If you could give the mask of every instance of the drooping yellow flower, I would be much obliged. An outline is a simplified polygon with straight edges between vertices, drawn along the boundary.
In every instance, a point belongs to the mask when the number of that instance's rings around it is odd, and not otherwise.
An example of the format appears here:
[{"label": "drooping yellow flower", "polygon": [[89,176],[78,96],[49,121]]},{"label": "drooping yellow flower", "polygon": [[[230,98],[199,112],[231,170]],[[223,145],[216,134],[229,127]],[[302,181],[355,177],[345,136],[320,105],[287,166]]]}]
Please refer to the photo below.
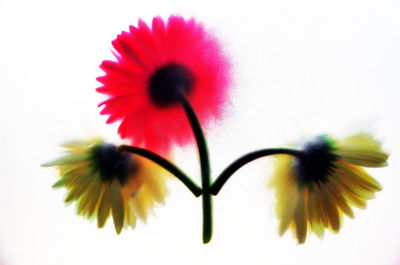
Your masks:
[{"label": "drooping yellow flower", "polygon": [[388,154],[381,150],[381,143],[375,140],[368,134],[359,134],[340,140],[334,140],[327,136],[322,136],[315,141],[306,144],[299,157],[280,155],[276,162],[274,174],[270,186],[274,188],[277,201],[276,212],[279,222],[279,234],[283,235],[289,227],[300,244],[305,242],[307,231],[316,233],[321,238],[326,228],[336,233],[341,229],[343,213],[352,218],[354,217],[351,206],[365,208],[367,200],[374,198],[374,193],[382,189],[380,184],[367,173],[362,167],[382,167],[387,165]]},{"label": "drooping yellow flower", "polygon": [[120,233],[123,227],[135,227],[137,216],[145,222],[148,214],[156,203],[163,204],[167,191],[165,179],[159,167],[152,165],[144,158],[119,151],[115,145],[109,144],[100,139],[96,138],[86,141],[74,141],[63,144],[67,154],[56,160],[45,164],[42,166],[55,166],[58,170],[60,178],[53,186],[54,188],[65,187],[68,191],[64,202],[68,204],[76,201],[78,215],[83,216],[88,219],[97,218],[97,224],[99,228],[103,228],[108,218],[112,215],[116,232]]}]

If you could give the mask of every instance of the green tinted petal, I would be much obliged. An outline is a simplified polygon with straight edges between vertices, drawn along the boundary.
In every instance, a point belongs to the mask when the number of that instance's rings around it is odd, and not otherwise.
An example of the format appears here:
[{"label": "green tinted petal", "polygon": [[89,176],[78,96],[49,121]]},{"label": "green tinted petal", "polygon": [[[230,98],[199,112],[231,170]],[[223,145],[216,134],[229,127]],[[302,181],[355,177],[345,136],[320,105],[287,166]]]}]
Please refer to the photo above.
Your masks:
[{"label": "green tinted petal", "polygon": [[61,177],[52,187],[54,188],[67,187],[72,187],[76,182],[80,180],[82,176],[88,173],[89,169],[87,168],[76,168],[63,175]]},{"label": "green tinted petal", "polygon": [[[93,193],[90,199],[88,206],[87,214],[87,218],[91,218],[100,202],[101,197],[103,188],[106,185],[102,183],[104,182],[98,181],[97,181],[93,189]],[[98,176],[95,177],[99,178]]]},{"label": "green tinted petal", "polygon": [[70,190],[65,200],[66,203],[68,203],[79,198],[86,190],[87,192],[87,188],[90,183],[90,182],[93,177],[93,172],[89,171],[89,172],[82,176],[78,181]]},{"label": "green tinted petal", "polygon": [[314,191],[310,191],[309,193],[307,205],[308,209],[307,215],[308,213],[308,219],[312,232],[313,232],[321,239],[322,239],[324,235],[324,231],[325,227],[323,225],[319,214],[319,210],[316,208],[320,206],[316,203],[316,194]]},{"label": "green tinted petal", "polygon": [[317,214],[319,217],[321,221],[321,223],[325,226],[323,227],[328,227],[328,218],[326,213],[324,209],[323,201],[323,197],[324,195],[320,187],[316,184],[315,183],[313,187],[316,194],[316,198],[315,201],[316,205],[315,206]]},{"label": "green tinted petal", "polygon": [[42,167],[59,166],[66,165],[84,160],[87,160],[91,158],[91,154],[86,154],[78,155],[72,154],[74,155],[67,155],[58,159],[55,160],[41,165]]},{"label": "green tinted petal", "polygon": [[93,195],[96,191],[97,186],[96,184],[101,180],[96,179],[96,177],[92,177],[89,184],[88,185],[86,192],[84,192],[82,196],[79,200],[77,204],[77,214],[80,215],[87,213],[89,208],[89,203]]},{"label": "green tinted petal", "polygon": [[98,209],[97,222],[99,228],[105,227],[104,226],[110,214],[111,202],[111,189],[109,184],[106,184],[105,187],[101,201]]},{"label": "green tinted petal", "polygon": [[279,230],[279,234],[282,236],[285,232],[289,226],[293,219],[293,217],[295,213],[296,206],[298,202],[299,198],[299,192],[296,186],[292,184],[291,189],[289,189],[286,194],[282,194],[280,198],[278,198],[278,204],[276,208],[277,213],[279,220],[280,218]]},{"label": "green tinted petal", "polygon": [[367,167],[382,167],[387,165],[387,161],[389,154],[385,152],[381,149],[381,143],[375,139],[371,134],[360,133],[346,138],[340,141],[337,141],[337,145],[334,152],[337,155],[343,160],[352,164]]},{"label": "green tinted petal", "polygon": [[118,181],[115,179],[112,183],[110,187],[111,193],[111,207],[114,224],[117,234],[121,234],[120,233],[123,227],[124,219],[124,203],[123,198],[121,192],[121,187]]},{"label": "green tinted petal", "polygon": [[303,190],[299,192],[299,196],[297,202],[296,209],[293,217],[295,222],[296,234],[297,239],[299,244],[303,244],[305,241],[307,233],[307,216],[306,218],[307,212],[305,206],[305,189],[303,189]]},{"label": "green tinted petal", "polygon": [[377,151],[369,151],[367,152],[362,150],[352,149],[348,149],[344,150],[337,151],[334,153],[340,157],[340,159],[341,159],[352,164],[361,166],[366,167],[383,167],[387,166],[387,162],[388,154]]}]

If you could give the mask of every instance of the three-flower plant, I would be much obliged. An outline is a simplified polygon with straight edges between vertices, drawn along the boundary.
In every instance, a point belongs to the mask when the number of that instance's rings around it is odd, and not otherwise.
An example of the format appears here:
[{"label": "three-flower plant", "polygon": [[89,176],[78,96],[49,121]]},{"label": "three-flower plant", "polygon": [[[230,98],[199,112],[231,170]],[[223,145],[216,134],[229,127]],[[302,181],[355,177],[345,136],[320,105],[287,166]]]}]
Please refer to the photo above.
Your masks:
[{"label": "three-flower plant", "polygon": [[[280,222],[279,233],[283,234],[290,227],[299,243],[305,243],[307,231],[322,236],[326,228],[338,233],[341,226],[343,213],[353,218],[352,206],[363,208],[381,187],[362,167],[385,167],[388,154],[381,150],[381,144],[368,134],[357,134],[339,141],[325,135],[305,145],[302,149],[276,148],[258,150],[244,155],[229,165],[212,182],[209,156],[206,140],[201,124],[207,123],[209,119],[221,116],[230,83],[230,63],[216,38],[194,19],[187,20],[178,16],[171,16],[166,23],[158,16],[153,19],[151,29],[140,19],[137,27],[130,26],[130,32],[122,32],[112,43],[117,61],[103,61],[100,67],[106,74],[96,79],[103,85],[96,90],[110,97],[98,106],[104,106],[101,113],[109,115],[107,123],[121,121],[118,131],[121,138],[128,139],[131,145],[116,146],[95,138],[85,141],[73,141],[65,143],[66,153],[63,157],[43,165],[58,167],[60,178],[53,187],[64,187],[69,190],[64,202],[76,202],[78,214],[90,219],[96,218],[99,229],[104,226],[111,214],[117,234],[125,227],[135,227],[137,217],[146,220],[148,213],[156,203],[163,203],[167,192],[165,177],[160,169],[164,168],[177,178],[197,197],[201,196],[203,204],[203,242],[208,243],[212,236],[212,197],[218,194],[223,185],[239,168],[256,159],[271,155],[279,155],[271,185],[276,191],[277,203],[276,212]],[[197,184],[175,164],[165,158],[175,144],[184,145],[192,139],[193,135],[197,144],[201,173],[201,187]]]}]

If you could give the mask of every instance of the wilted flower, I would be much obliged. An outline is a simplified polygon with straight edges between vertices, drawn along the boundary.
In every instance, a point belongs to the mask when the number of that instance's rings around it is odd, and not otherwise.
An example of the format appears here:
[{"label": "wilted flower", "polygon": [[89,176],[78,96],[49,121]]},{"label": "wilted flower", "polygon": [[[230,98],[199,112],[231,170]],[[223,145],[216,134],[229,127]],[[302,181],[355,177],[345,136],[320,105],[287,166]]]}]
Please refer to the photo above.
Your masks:
[{"label": "wilted flower", "polygon": [[367,200],[374,198],[375,192],[381,190],[380,184],[367,173],[362,167],[382,167],[387,165],[388,154],[381,150],[381,144],[368,134],[359,134],[340,140],[335,140],[325,135],[306,145],[298,157],[282,155],[277,160],[271,186],[275,189],[277,201],[276,212],[280,222],[279,231],[281,236],[289,227],[300,244],[305,242],[307,231],[313,232],[322,238],[325,228],[337,233],[341,226],[343,213],[353,218],[352,206],[365,208]]},{"label": "wilted flower", "polygon": [[167,193],[165,178],[159,171],[158,166],[151,165],[143,158],[120,152],[116,146],[97,138],[86,141],[76,141],[68,142],[63,145],[67,150],[64,156],[54,161],[45,164],[42,166],[55,166],[58,170],[60,178],[54,185],[55,188],[64,187],[68,190],[65,203],[76,202],[78,214],[88,219],[97,218],[97,224],[99,228],[103,227],[110,215],[112,215],[116,232],[120,233],[123,227],[135,227],[137,216],[145,221],[148,214],[156,203],[164,203],[164,198]]}]

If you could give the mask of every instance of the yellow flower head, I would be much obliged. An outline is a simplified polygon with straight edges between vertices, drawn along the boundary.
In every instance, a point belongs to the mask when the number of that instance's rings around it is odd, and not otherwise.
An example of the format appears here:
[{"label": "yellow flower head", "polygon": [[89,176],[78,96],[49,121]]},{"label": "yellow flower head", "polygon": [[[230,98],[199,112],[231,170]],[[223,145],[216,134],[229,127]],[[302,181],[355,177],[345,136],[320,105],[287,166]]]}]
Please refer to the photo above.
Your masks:
[{"label": "yellow flower head", "polygon": [[367,173],[362,167],[382,167],[387,165],[388,154],[381,150],[381,144],[368,134],[357,134],[340,141],[334,140],[327,136],[323,136],[312,142],[306,144],[299,157],[282,155],[277,159],[271,185],[274,189],[277,200],[276,213],[280,222],[279,232],[282,236],[289,227],[300,244],[305,242],[307,231],[316,233],[319,237],[323,236],[325,227],[336,233],[340,230],[343,213],[352,218],[354,217],[351,206],[365,208],[367,200],[374,198],[374,194],[381,189],[380,184]]},{"label": "yellow flower head", "polygon": [[103,228],[110,215],[112,215],[116,232],[120,233],[123,227],[136,227],[136,216],[145,221],[148,214],[156,203],[164,204],[164,198],[167,194],[165,178],[159,168],[151,164],[142,157],[120,152],[115,145],[109,144],[100,139],[96,138],[86,141],[75,141],[62,144],[66,149],[66,155],[54,161],[45,164],[42,166],[55,166],[58,170],[60,178],[52,187],[56,188],[63,187],[69,189],[64,203],[76,202],[78,215],[84,216],[88,219],[97,218],[97,224],[99,228]]}]

